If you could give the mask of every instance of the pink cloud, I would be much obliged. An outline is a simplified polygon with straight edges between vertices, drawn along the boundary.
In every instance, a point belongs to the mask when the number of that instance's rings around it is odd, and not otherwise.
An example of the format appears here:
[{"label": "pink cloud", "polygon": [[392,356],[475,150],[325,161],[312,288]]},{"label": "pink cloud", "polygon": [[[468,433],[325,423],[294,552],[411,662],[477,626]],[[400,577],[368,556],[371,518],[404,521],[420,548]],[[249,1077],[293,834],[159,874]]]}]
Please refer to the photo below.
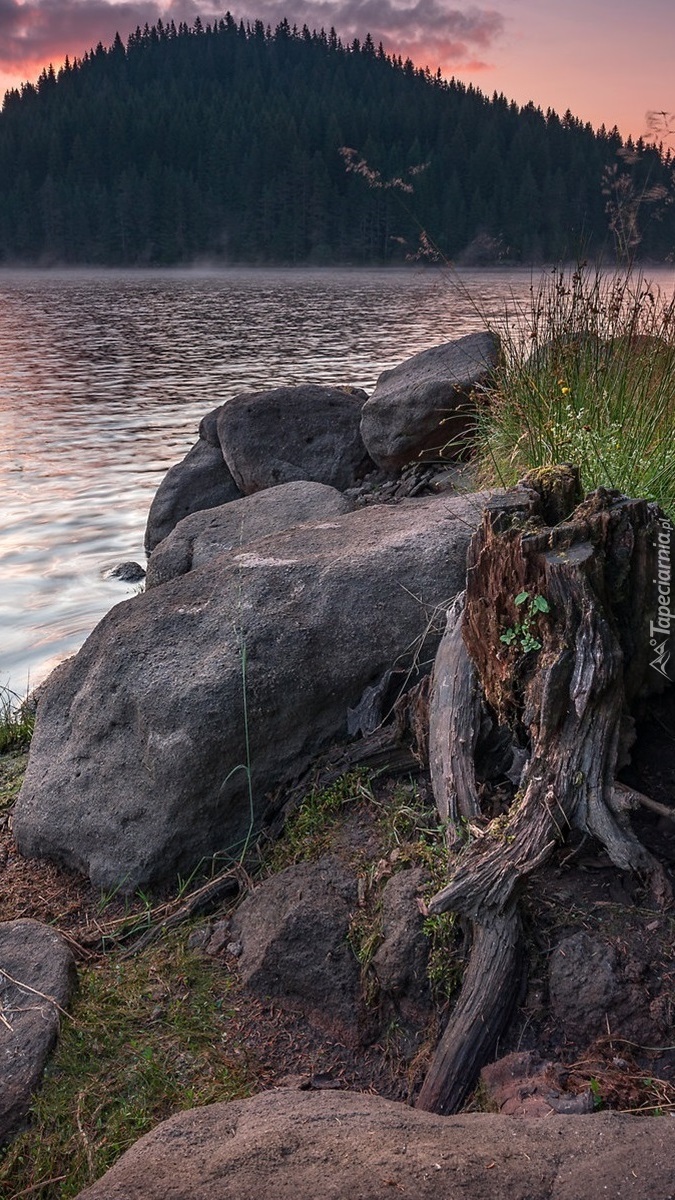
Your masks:
[{"label": "pink cloud", "polygon": [[[255,7],[248,15],[258,17],[274,26],[286,11],[290,23],[306,24],[311,28],[334,26],[344,42],[356,37],[363,38],[369,31],[376,45],[381,41],[389,52],[409,56],[419,65],[441,66],[446,69],[454,69],[460,64],[466,68],[477,61],[476,51],[485,51],[499,41],[505,30],[505,17],[496,10],[473,6],[465,9],[458,9],[441,0],[323,0],[317,3],[306,0],[295,0],[290,11],[274,0],[253,0]],[[480,70],[488,67],[480,58]]]},{"label": "pink cloud", "polygon": [[[251,0],[251,5],[235,12],[235,18],[258,19],[275,26],[286,15],[291,24],[307,24],[311,29],[334,26],[345,43],[370,32],[376,44],[382,41],[388,51],[412,58],[419,65],[442,66],[445,71],[458,68],[484,70],[488,67],[475,53],[492,47],[504,31],[504,18],[497,10],[474,7],[462,10],[447,5],[441,0],[322,0],[292,0],[287,4],[272,0]],[[10,72],[37,70],[50,61],[59,64],[67,55],[74,58],[101,41],[109,45],[117,31],[124,40],[137,25],[152,24],[158,19],[192,22],[198,13],[204,18],[223,15],[224,5],[214,9],[212,3],[199,4],[192,0],[113,0],[0,0],[0,69]]]},{"label": "pink cloud", "polygon": [[[95,46],[100,41],[109,45],[118,30],[124,40],[137,25],[151,24],[167,15],[167,8],[154,0],[119,0],[108,3],[103,0],[0,0],[0,68],[15,71],[43,65],[50,61],[58,64],[68,55],[72,58]],[[189,0],[182,7],[178,19],[193,20],[197,10]]]}]

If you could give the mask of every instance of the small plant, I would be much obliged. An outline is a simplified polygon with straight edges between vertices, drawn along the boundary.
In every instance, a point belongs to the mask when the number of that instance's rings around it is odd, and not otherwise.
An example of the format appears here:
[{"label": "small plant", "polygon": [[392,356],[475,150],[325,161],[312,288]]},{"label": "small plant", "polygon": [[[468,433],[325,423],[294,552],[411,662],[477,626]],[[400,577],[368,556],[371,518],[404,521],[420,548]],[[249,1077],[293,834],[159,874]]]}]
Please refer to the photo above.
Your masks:
[{"label": "small plant", "polygon": [[675,1113],[675,1087],[671,1081],[653,1076],[646,1076],[633,1056],[634,1049],[641,1049],[632,1043],[609,1035],[597,1040],[587,1051],[584,1060],[565,1064],[569,1090],[579,1093],[583,1088],[590,1091],[594,1110],[615,1110],[646,1116],[658,1116]]},{"label": "small plant", "polygon": [[375,1007],[379,1000],[380,991],[378,979],[372,965],[374,956],[383,940],[380,896],[371,894],[367,899],[369,901],[355,911],[351,917],[348,935],[348,942],[360,967],[362,992],[367,1007]]},{"label": "small plant", "polygon": [[601,1110],[603,1106],[603,1102],[600,1083],[598,1079],[592,1076],[589,1081],[589,1089],[592,1095],[593,1107],[595,1111]]},{"label": "small plant", "polygon": [[481,1113],[496,1113],[500,1112],[498,1100],[491,1094],[487,1086],[481,1078],[478,1083],[468,1102],[464,1106],[462,1111],[468,1113],[478,1112]]},{"label": "small plant", "polygon": [[533,623],[539,614],[547,614],[550,610],[549,605],[546,599],[540,595],[530,596],[529,591],[523,591],[516,596],[514,602],[516,607],[523,608],[523,616],[521,622],[507,628],[500,637],[500,641],[509,646],[517,643],[524,653],[541,650],[542,642],[534,635],[532,628]]},{"label": "small plant", "polygon": [[436,1002],[442,1003],[452,998],[461,985],[464,965],[458,952],[458,928],[455,914],[450,912],[424,918],[423,931],[429,942],[429,955],[427,967],[427,974],[433,996]]}]

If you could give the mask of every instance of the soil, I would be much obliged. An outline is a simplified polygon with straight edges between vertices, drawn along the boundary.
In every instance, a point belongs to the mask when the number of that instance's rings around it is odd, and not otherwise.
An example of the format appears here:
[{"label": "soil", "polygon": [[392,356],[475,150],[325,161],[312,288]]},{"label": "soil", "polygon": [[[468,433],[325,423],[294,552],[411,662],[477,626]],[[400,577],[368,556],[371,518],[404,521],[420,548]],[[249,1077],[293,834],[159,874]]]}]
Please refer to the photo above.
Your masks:
[{"label": "soil", "polygon": [[[556,1068],[573,1093],[591,1087],[597,1106],[622,1111],[675,1111],[675,956],[675,914],[656,909],[640,880],[623,876],[589,840],[564,846],[549,865],[530,879],[523,901],[530,956],[520,1004],[497,1054],[531,1050]],[[311,1024],[295,1006],[253,995],[238,981],[238,959],[218,930],[226,927],[225,907],[193,924],[190,937],[219,972],[226,968],[233,980],[232,1043],[243,1047],[254,1092],[286,1085],[300,1090],[353,1089],[411,1103],[419,1088],[448,1009],[438,1005],[433,1018],[410,1042],[388,1032],[386,1013],[374,1016],[369,1045],[354,1046]],[[29,916],[59,928],[82,963],[102,960],[101,936],[111,935],[130,914],[129,901],[100,897],[82,877],[48,863],[20,858],[13,843],[7,812],[0,809],[0,921]],[[637,729],[638,738],[623,781],[675,812],[675,688],[651,701]],[[675,875],[675,821],[642,808],[633,817],[636,833]],[[362,805],[336,828],[333,849],[349,858],[356,846],[363,855],[378,854],[374,818]],[[7,756],[0,761],[0,785],[23,768],[22,758]],[[554,954],[571,956],[570,972],[551,972]],[[486,1106],[481,1088],[468,1103],[468,1110]],[[381,777],[377,785],[382,798],[394,782]],[[428,779],[419,771],[418,786],[428,791]],[[173,908],[155,910],[157,921]]]}]

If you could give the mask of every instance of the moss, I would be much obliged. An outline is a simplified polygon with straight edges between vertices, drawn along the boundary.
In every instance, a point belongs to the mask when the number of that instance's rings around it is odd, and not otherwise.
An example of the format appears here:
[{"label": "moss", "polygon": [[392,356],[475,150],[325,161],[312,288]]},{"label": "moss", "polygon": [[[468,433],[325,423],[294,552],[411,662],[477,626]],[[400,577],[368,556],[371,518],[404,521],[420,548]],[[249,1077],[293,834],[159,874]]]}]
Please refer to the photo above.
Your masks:
[{"label": "moss", "polygon": [[541,499],[543,515],[548,526],[558,525],[567,519],[582,499],[579,469],[569,464],[536,467],[525,474],[522,482],[537,492]]},{"label": "moss", "polygon": [[0,1194],[9,1196],[39,1189],[40,1200],[67,1200],[103,1174],[129,1146],[163,1119],[180,1110],[247,1095],[248,1081],[228,1034],[228,977],[186,949],[184,934],[172,936],[138,958],[110,958],[80,969],[80,989],[71,1009],[71,1019],[64,1019],[57,1047],[48,1065],[43,1084],[33,1103],[31,1128],[11,1143],[0,1160]]},{"label": "moss", "polygon": [[344,775],[329,786],[312,789],[303,799],[286,823],[282,838],[268,855],[265,867],[267,874],[273,874],[293,864],[318,858],[331,848],[334,834],[340,818],[344,816],[347,809],[373,799],[366,771],[355,771]]}]

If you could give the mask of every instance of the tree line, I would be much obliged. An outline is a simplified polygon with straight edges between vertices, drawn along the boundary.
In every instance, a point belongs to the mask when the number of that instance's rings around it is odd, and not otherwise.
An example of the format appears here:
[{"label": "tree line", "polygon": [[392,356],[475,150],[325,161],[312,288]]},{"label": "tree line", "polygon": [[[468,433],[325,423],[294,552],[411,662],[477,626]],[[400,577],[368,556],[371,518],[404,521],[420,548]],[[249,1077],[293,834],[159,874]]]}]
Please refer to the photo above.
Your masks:
[{"label": "tree line", "polygon": [[0,263],[175,264],[203,259],[258,264],[396,263],[432,249],[448,259],[471,262],[561,260],[582,254],[609,257],[617,249],[617,205],[631,201],[636,222],[632,253],[653,261],[665,261],[675,248],[672,157],[660,147],[623,141],[616,129],[596,131],[573,116],[516,104],[389,55],[369,37],[344,44],[334,31],[238,22],[229,14],[211,23],[157,23],[91,52],[6,95],[0,118]]}]

